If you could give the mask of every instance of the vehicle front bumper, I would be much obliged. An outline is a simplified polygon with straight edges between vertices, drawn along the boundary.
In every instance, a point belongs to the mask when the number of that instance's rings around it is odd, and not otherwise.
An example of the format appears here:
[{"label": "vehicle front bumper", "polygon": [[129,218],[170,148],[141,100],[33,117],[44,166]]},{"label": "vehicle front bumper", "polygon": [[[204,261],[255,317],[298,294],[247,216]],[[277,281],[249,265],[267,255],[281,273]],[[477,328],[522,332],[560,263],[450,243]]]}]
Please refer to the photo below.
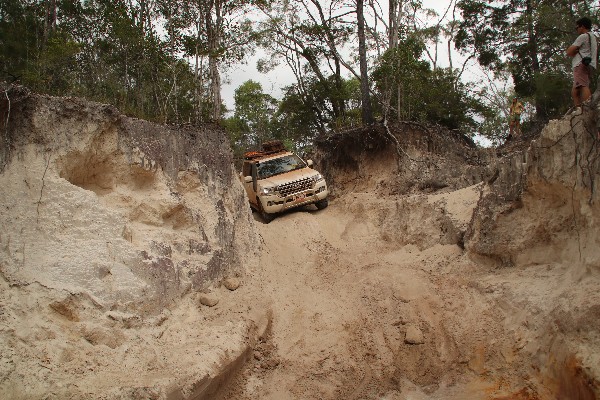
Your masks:
[{"label": "vehicle front bumper", "polygon": [[278,213],[288,209],[305,205],[312,204],[327,198],[329,193],[326,183],[323,181],[316,184],[314,188],[309,189],[284,197],[276,193],[269,195],[260,196],[259,199],[261,202],[262,207],[265,212],[270,214],[274,213]]}]

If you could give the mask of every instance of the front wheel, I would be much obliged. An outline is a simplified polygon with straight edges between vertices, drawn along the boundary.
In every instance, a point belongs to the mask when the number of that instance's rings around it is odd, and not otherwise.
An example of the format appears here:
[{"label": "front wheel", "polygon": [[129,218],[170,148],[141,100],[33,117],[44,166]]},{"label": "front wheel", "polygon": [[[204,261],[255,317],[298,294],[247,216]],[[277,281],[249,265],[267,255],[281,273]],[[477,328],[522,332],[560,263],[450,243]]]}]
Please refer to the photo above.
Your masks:
[{"label": "front wheel", "polygon": [[270,214],[265,211],[262,206],[261,200],[257,198],[258,210],[261,217],[266,224],[267,224],[273,220],[274,218],[275,220],[275,214]]},{"label": "front wheel", "polygon": [[326,198],[324,199],[319,201],[315,203],[315,205],[317,208],[317,209],[321,210],[327,207],[328,205],[328,199]]}]

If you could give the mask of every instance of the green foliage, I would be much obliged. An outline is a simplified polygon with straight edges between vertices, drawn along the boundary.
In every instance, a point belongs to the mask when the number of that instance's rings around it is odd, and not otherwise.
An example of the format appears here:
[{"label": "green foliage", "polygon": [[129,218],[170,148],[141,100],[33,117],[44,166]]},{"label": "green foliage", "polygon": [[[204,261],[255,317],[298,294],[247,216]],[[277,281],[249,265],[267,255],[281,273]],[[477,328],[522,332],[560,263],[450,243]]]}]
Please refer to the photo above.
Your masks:
[{"label": "green foliage", "polygon": [[508,117],[503,114],[500,109],[499,112],[494,113],[490,113],[483,121],[479,127],[479,134],[484,137],[491,141],[492,145],[498,145],[504,142],[508,134],[508,126],[509,122]]},{"label": "green foliage", "polygon": [[48,39],[46,45],[40,53],[38,67],[36,76],[40,79],[39,84],[43,91],[62,95],[71,93],[72,82],[77,79],[77,56],[82,46],[71,39],[65,32],[58,32]]},{"label": "green foliage", "polygon": [[560,72],[554,73],[540,73],[535,75],[534,82],[536,89],[534,93],[534,101],[537,106],[539,111],[548,116],[562,116],[571,105],[571,98],[572,76]]},{"label": "green foliage", "polygon": [[[262,11],[268,16],[260,26],[259,46],[266,50],[269,60],[260,62],[260,70],[265,71],[283,61],[294,71],[298,84],[297,90],[303,97],[303,103],[308,103],[316,99],[323,99],[323,103],[318,104],[318,119],[334,120],[345,116],[343,96],[343,62],[339,51],[350,42],[356,29],[355,22],[350,18],[346,18],[354,6],[350,6],[346,3],[334,1],[312,1],[308,2],[290,1],[282,1],[260,6]],[[310,87],[319,91],[315,96],[306,87]]]},{"label": "green foliage", "polygon": [[[577,19],[583,16],[590,16],[594,21],[598,19],[599,10],[586,0],[503,0],[490,3],[482,0],[460,0],[457,5],[461,10],[463,18],[456,37],[457,48],[466,52],[474,51],[480,64],[494,72],[509,71],[513,78],[516,93],[521,97],[528,97],[534,100],[538,120],[543,122],[561,115],[570,104],[570,96],[566,95],[564,89],[570,90],[570,59],[565,55],[565,51],[575,38],[574,24]],[[558,86],[562,83],[566,85],[562,91]]]},{"label": "green foliage", "polygon": [[39,38],[43,36],[43,21],[38,17],[39,11],[39,4],[17,0],[2,0],[0,4],[0,66],[3,78],[11,81],[31,77],[36,80],[40,80],[36,72],[41,48],[38,44]]},{"label": "green foliage", "polygon": [[[320,93],[312,92],[313,96],[304,94],[299,89],[297,85],[290,85],[285,89],[283,98],[279,104],[274,120],[274,133],[276,137],[281,139],[288,138],[295,141],[310,140],[309,138],[314,138],[321,130],[324,116],[319,107],[321,103],[325,99],[316,97]],[[309,87],[309,89],[318,85],[318,81],[312,81]]]},{"label": "green foliage", "polygon": [[233,116],[226,119],[224,124],[230,138],[235,153],[240,156],[245,150],[252,149],[257,149],[261,147],[263,142],[268,140],[273,139],[273,116],[277,101],[271,96],[264,93],[261,85],[255,81],[249,80],[238,87],[235,91],[234,97],[235,103],[235,112]]},{"label": "green foliage", "polygon": [[390,118],[439,124],[452,129],[462,129],[466,131],[471,131],[478,126],[478,121],[487,111],[483,104],[472,94],[470,88],[467,84],[460,82],[454,72],[448,69],[432,69],[426,61],[419,60],[424,48],[423,43],[415,38],[408,38],[401,42],[398,48],[388,50],[379,61],[373,73],[373,80],[382,98],[389,98],[389,110],[382,110]]},{"label": "green foliage", "polygon": [[271,117],[274,112],[276,100],[267,94],[263,93],[261,85],[255,81],[249,80],[238,87],[235,91],[234,99],[235,101],[235,112],[234,117],[240,121],[240,125],[244,128],[247,137],[252,139],[257,145],[261,145],[263,141],[268,140],[270,136]]},{"label": "green foliage", "polygon": [[[161,122],[187,122],[207,119],[211,105],[209,96],[199,97],[206,90],[182,54],[186,44],[196,49],[189,36],[185,38],[183,34],[193,22],[192,4],[206,4],[186,0],[146,2],[142,3],[123,0],[0,0],[0,65],[3,80],[17,81],[39,92],[57,95],[75,95],[115,105],[129,115]],[[249,26],[247,21],[240,21],[229,26],[228,37],[244,38]],[[238,60],[243,54],[242,50],[226,53],[224,46],[220,51]],[[233,1],[222,3],[231,9],[246,3]],[[195,41],[206,40],[206,36],[196,35]],[[245,49],[248,44],[242,39],[239,47]],[[196,42],[200,51],[208,46]]]},{"label": "green foliage", "polygon": [[[279,101],[264,93],[259,83],[249,80],[235,90],[235,114],[224,121],[235,152],[240,157],[244,150],[260,148],[262,142],[266,140],[278,139],[283,141],[287,148],[301,152],[308,148],[317,135],[330,129],[343,128],[360,124],[360,82],[355,78],[342,81],[341,89],[332,94],[330,85],[325,85],[317,78],[305,80],[305,86],[291,85],[285,88],[283,99]],[[344,118],[334,118],[329,101],[333,95],[345,103],[347,110]],[[336,79],[332,76],[327,79]]]},{"label": "green foliage", "polygon": [[[303,86],[294,84],[285,88],[284,96],[279,105],[275,118],[274,128],[277,136],[281,138],[291,138],[302,148],[318,135],[327,131],[341,129],[360,124],[360,82],[354,78],[347,80],[342,79],[339,85],[331,83],[337,79],[333,74],[327,78],[325,82],[314,77],[307,77]],[[342,114],[335,112],[332,101],[343,105],[344,110]]]},{"label": "green foliage", "polygon": [[[384,98],[390,98],[390,106],[397,111],[395,116],[399,119],[408,120],[423,119],[422,100],[420,95],[427,83],[426,76],[430,68],[427,62],[419,59],[424,50],[424,43],[414,38],[404,40],[398,47],[387,50],[378,62],[372,76],[373,81],[377,88]],[[386,114],[390,110],[383,110]]]},{"label": "green foliage", "polygon": [[[218,85],[210,85],[218,80],[219,68],[241,60],[259,43],[267,49],[270,60],[260,65],[266,71],[281,60],[292,68],[298,83],[285,88],[280,102],[263,93],[259,83],[248,81],[236,90],[236,111],[225,123],[234,143],[241,147],[256,147],[264,140],[276,138],[286,141],[292,148],[303,149],[319,134],[359,125],[361,120],[360,81],[354,78],[344,79],[344,64],[339,51],[355,39],[355,26],[343,4],[335,2],[261,2],[229,0],[210,2],[183,0],[159,0],[148,2],[121,0],[0,0],[0,66],[4,80],[21,82],[37,91],[58,95],[76,95],[115,105],[129,115],[162,122],[193,122],[219,118]],[[573,22],[583,14],[597,20],[599,10],[584,0],[502,0],[494,2],[479,0],[460,0],[458,4],[463,16],[455,40],[461,50],[474,52],[481,64],[493,71],[509,71],[518,95],[534,104],[539,121],[562,115],[570,105],[571,72],[565,49],[574,40]],[[380,102],[372,105],[377,119],[383,117],[441,124],[449,128],[481,132],[493,139],[502,137],[506,109],[482,106],[483,90],[460,82],[455,71],[431,67],[423,58],[426,40],[438,40],[439,25],[415,32],[408,22],[398,25],[399,44],[378,59],[371,70],[373,89]],[[250,3],[272,16],[262,24],[255,24],[245,17],[227,19],[223,17],[239,10]],[[405,15],[414,15],[422,4],[404,1]],[[376,32],[368,32],[370,44],[376,43]]]},{"label": "green foliage", "polygon": [[479,125],[478,121],[487,114],[488,110],[479,99],[474,96],[471,91],[470,85],[463,82],[459,81],[454,71],[447,69],[436,69],[429,74],[428,84],[423,93],[423,100],[426,113],[426,121],[440,124],[451,129],[458,129],[468,132],[474,131]]}]

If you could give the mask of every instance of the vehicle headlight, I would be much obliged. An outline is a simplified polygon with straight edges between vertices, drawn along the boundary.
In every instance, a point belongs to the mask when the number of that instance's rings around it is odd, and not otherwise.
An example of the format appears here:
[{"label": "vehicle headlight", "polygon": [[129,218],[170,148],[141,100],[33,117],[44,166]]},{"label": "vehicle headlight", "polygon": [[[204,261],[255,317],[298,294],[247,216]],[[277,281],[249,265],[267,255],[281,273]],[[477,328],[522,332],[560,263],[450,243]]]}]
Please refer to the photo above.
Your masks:
[{"label": "vehicle headlight", "polygon": [[275,193],[276,189],[276,187],[264,187],[261,189],[261,193],[264,195],[270,195]]},{"label": "vehicle headlight", "polygon": [[313,179],[315,183],[320,181],[324,180],[324,177],[319,173],[316,174],[318,175],[313,176]]}]

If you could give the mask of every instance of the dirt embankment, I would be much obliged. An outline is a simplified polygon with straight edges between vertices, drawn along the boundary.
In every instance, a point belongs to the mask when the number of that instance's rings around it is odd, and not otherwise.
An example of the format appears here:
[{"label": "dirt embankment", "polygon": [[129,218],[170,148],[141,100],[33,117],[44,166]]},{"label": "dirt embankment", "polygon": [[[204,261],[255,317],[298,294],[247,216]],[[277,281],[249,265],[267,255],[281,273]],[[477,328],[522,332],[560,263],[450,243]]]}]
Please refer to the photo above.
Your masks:
[{"label": "dirt embankment", "polygon": [[[17,86],[6,90],[0,104],[1,130],[0,177],[0,399],[156,398],[204,393],[223,366],[246,353],[249,333],[259,328],[264,310],[259,300],[231,305],[232,298],[248,291],[250,285],[231,292],[220,285],[225,279],[242,280],[257,266],[259,241],[241,186],[231,184],[237,179],[226,134],[216,127],[166,127],[127,118],[112,107],[76,99],[39,96]],[[217,313],[203,313],[200,294],[216,299],[234,315],[222,321]]]},{"label": "dirt embankment", "polygon": [[319,211],[311,207],[286,213],[267,225],[250,213],[241,186],[235,183],[230,153],[219,130],[164,128],[120,116],[114,109],[77,100],[40,97],[16,91],[1,106],[4,125],[0,202],[0,395],[4,398],[192,399],[201,398],[238,399],[596,399],[600,392],[600,253],[598,249],[598,143],[589,132],[591,113],[552,122],[537,139],[496,150],[482,150],[454,133],[407,124],[351,132],[318,141],[313,157],[334,191],[329,208]]},{"label": "dirt embankment", "polygon": [[272,301],[273,316],[272,335],[257,350],[245,372],[220,398],[252,399],[311,398],[338,399],[596,399],[600,393],[600,262],[597,197],[598,143],[590,133],[592,114],[552,122],[536,140],[516,143],[496,151],[474,149],[468,142],[458,141],[418,128],[391,128],[402,148],[381,129],[356,131],[322,140],[313,156],[324,168],[335,195],[328,210],[290,212],[267,225],[258,224],[265,243],[260,262],[265,274],[264,291]]}]

